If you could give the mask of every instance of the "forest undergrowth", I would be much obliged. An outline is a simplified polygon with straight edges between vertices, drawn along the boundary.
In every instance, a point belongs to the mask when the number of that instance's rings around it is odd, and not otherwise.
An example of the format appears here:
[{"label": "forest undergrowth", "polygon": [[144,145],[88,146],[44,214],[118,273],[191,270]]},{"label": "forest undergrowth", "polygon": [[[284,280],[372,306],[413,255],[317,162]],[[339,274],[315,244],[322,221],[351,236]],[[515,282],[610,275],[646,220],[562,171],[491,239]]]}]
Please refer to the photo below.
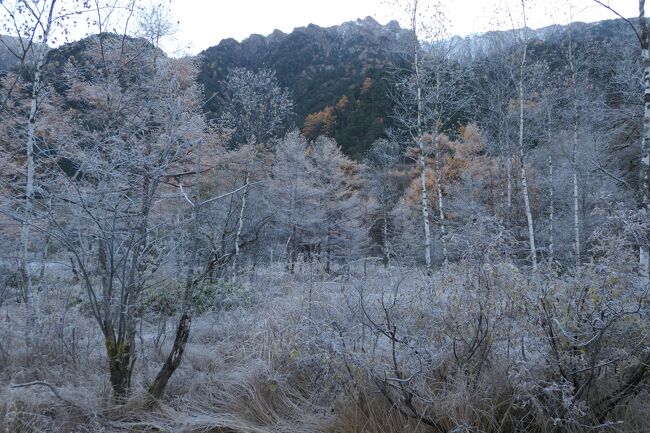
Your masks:
[{"label": "forest undergrowth", "polygon": [[549,277],[530,277],[509,264],[452,264],[430,276],[413,269],[361,265],[328,276],[317,263],[303,263],[290,275],[281,264],[250,270],[237,286],[215,283],[194,299],[197,314],[184,360],[161,401],[152,400],[145,388],[165,358],[172,343],[175,319],[163,295],[150,299],[139,326],[133,395],[120,405],[112,403],[102,337],[85,308],[82,293],[69,290],[70,280],[40,281],[38,323],[29,325],[25,305],[8,295],[2,309],[0,343],[0,430],[6,432],[447,432],[569,432],[596,431],[649,432],[648,347],[648,288],[632,274],[605,273],[595,265],[561,275],[545,269]]}]

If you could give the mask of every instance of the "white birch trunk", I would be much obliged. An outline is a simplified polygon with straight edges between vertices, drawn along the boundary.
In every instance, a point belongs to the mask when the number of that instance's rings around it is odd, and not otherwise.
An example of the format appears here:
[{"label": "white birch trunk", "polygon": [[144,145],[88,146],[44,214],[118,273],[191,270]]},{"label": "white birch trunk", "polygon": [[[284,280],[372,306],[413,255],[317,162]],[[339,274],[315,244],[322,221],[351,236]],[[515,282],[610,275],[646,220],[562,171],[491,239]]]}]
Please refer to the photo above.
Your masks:
[{"label": "white birch trunk", "polygon": [[[649,177],[650,173],[650,65],[649,36],[647,23],[645,15],[645,0],[639,0],[639,12],[640,18],[642,58],[644,93],[644,108],[643,129],[641,147],[640,179],[641,181],[641,207],[643,215],[648,219],[650,204],[649,190],[650,188],[650,181]],[[650,278],[650,254],[648,237],[646,233],[646,238],[641,244],[639,250],[639,265],[640,274],[647,279]]]},{"label": "white birch trunk", "polygon": [[417,142],[419,150],[419,158],[421,189],[422,187],[421,198],[422,213],[425,235],[425,260],[427,272],[432,269],[431,251],[431,235],[429,217],[429,212],[428,197],[426,183],[426,162],[424,144],[422,141],[422,102],[421,83],[419,65],[418,41],[417,36],[417,13],[418,1],[414,0],[411,20],[412,30],[414,34],[414,64],[417,92]]},{"label": "white birch trunk", "polygon": [[[498,206],[499,217],[501,224],[504,224],[505,204],[505,195],[504,188],[501,187],[501,182],[499,182],[499,208]],[[499,167],[501,167],[501,164],[499,164]]]},{"label": "white birch trunk", "polygon": [[240,210],[238,220],[238,224],[235,237],[234,243],[235,254],[233,260],[233,267],[232,282],[235,283],[237,278],[237,267],[238,261],[240,254],[240,246],[241,234],[243,230],[244,219],[247,203],[247,196],[249,188],[248,186],[250,179],[250,170],[251,169],[247,168],[245,180],[245,186],[243,190]]},{"label": "white birch trunk", "polygon": [[424,147],[421,140],[418,139],[418,143],[420,150],[420,154],[419,158],[421,171],[420,176],[422,192],[421,195],[421,204],[425,235],[425,261],[427,270],[430,270],[432,266],[431,255],[431,238],[429,218],[428,196],[426,186],[426,164],[424,154]]},{"label": "white birch trunk", "polygon": [[[535,241],[535,236],[533,222],[525,165],[524,136],[524,72],[527,54],[527,37],[523,42],[523,50],[520,68],[519,85],[519,152],[521,167],[521,174],[522,188],[528,229],[530,253],[533,270],[533,272],[537,272],[537,259]],[[523,0],[522,1],[522,9],[524,20],[524,31],[526,31],[525,4]]]},{"label": "white birch trunk", "polygon": [[443,199],[441,185],[442,178],[441,173],[440,160],[441,154],[440,150],[439,141],[437,137],[435,137],[436,143],[436,157],[435,161],[436,177],[437,194],[439,215],[439,221],[441,233],[441,241],[443,258],[443,262],[446,266],[448,263],[447,251],[446,244],[446,230],[445,217],[443,205]]},{"label": "white birch trunk", "polygon": [[25,192],[25,196],[24,221],[21,225],[21,272],[23,277],[24,291],[23,295],[26,303],[30,303],[31,299],[31,276],[28,270],[28,254],[30,226],[32,221],[32,214],[34,190],[35,172],[34,150],[35,140],[35,124],[37,112],[37,102],[40,90],[41,63],[39,59],[36,70],[32,91],[32,98],[28,126],[26,147],[27,167],[27,178]]},{"label": "white birch trunk", "polygon": [[388,235],[388,210],[386,204],[384,204],[383,208],[383,237],[384,259],[384,268],[390,268],[391,253],[390,242]]},{"label": "white birch trunk", "polygon": [[569,59],[569,64],[571,72],[571,79],[573,103],[572,123],[573,131],[572,166],[573,196],[573,208],[574,218],[573,222],[574,234],[574,249],[576,266],[580,265],[581,259],[580,227],[579,206],[578,164],[578,97],[576,83],[576,73],[573,53],[571,29],[569,25],[569,49],[568,53]]},{"label": "white birch trunk", "polygon": [[506,161],[507,183],[507,204],[508,214],[511,215],[512,203],[512,157],[513,156],[509,155]]},{"label": "white birch trunk", "polygon": [[38,53],[35,60],[34,78],[32,86],[30,109],[27,128],[26,151],[27,174],[26,182],[24,215],[20,230],[20,270],[23,280],[23,296],[27,310],[27,325],[25,328],[26,344],[29,354],[37,329],[36,323],[39,316],[38,312],[39,308],[36,304],[37,298],[32,299],[32,278],[28,267],[29,257],[29,242],[32,219],[35,183],[35,166],[34,153],[36,142],[36,121],[38,113],[38,107],[42,85],[42,70],[49,49],[48,45],[52,28],[54,8],[57,0],[51,0],[46,23],[40,22],[40,27],[43,28],[42,47],[35,48]]},{"label": "white birch trunk", "polygon": [[[48,45],[56,0],[53,0],[50,6],[50,10],[44,28],[42,44],[42,49],[36,59],[35,69],[31,95],[30,108],[27,129],[26,151],[27,173],[25,193],[25,198],[24,221],[21,225],[20,241],[21,243],[21,273],[23,277],[24,289],[23,295],[26,303],[30,303],[31,297],[31,276],[28,269],[28,256],[30,227],[32,222],[32,218],[35,177],[35,167],[34,152],[36,140],[35,131],[38,112],[38,105],[41,92],[42,82],[42,70],[48,51]],[[37,50],[41,50],[40,46]]]},{"label": "white birch trunk", "polygon": [[550,202],[549,207],[549,257],[551,264],[554,260],[554,206],[555,208],[554,199],[554,167],[552,155],[549,155],[548,161],[549,171],[549,180],[550,184],[549,197]]},{"label": "white birch trunk", "polygon": [[574,120],[574,133],[573,131],[574,138],[572,164],[573,196],[573,201],[574,219],[573,223],[574,227],[574,244],[576,265],[579,265],[581,261],[580,225],[579,210],[579,191],[577,165],[577,124]]},{"label": "white birch trunk", "polygon": [[552,148],[551,127],[551,110],[549,105],[547,108],[547,141],[549,152],[548,159],[549,181],[549,248],[548,246],[550,263],[552,264],[554,260],[554,212],[555,208],[554,197],[554,169]]},{"label": "white birch trunk", "polygon": [[[522,190],[524,198],[525,211],[527,220],[529,239],[529,243],[532,266],[534,272],[537,271],[537,260],[536,251],[534,230],[533,221],[527,184],[527,178],[525,170],[525,166],[522,164],[521,170]],[[523,152],[520,151],[521,156],[523,160]]]}]

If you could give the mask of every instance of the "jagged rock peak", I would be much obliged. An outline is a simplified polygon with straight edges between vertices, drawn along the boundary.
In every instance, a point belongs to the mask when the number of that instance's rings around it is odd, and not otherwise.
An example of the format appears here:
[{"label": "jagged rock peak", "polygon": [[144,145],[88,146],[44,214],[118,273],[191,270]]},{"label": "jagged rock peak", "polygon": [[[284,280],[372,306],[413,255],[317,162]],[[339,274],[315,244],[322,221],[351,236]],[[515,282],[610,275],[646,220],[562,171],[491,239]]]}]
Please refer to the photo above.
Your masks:
[{"label": "jagged rock peak", "polygon": [[[341,24],[328,27],[324,27],[311,23],[305,26],[296,27],[290,33],[286,33],[278,29],[266,36],[258,34],[253,34],[244,39],[241,43],[259,45],[264,42],[269,43],[277,43],[282,41],[293,33],[304,33],[314,35],[331,33],[349,36],[359,34],[395,35],[408,32],[406,29],[402,29],[400,25],[397,21],[393,20],[384,25],[380,24],[374,17],[369,16],[346,22]],[[218,45],[232,45],[234,40],[230,38],[221,40]]]}]

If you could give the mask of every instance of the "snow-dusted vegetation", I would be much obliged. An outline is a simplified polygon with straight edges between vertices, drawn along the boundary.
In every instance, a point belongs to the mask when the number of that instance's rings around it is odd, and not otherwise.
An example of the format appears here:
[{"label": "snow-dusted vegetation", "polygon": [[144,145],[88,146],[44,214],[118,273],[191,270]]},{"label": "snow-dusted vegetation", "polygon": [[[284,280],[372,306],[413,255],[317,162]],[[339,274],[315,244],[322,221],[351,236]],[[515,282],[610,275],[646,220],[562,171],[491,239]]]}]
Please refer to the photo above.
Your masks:
[{"label": "snow-dusted vegetation", "polygon": [[[524,27],[463,40],[444,36],[444,17],[433,2],[405,1],[409,30],[393,22],[384,27],[370,18],[326,29],[314,26],[237,43],[225,42],[198,57],[172,58],[163,52],[160,42],[174,33],[175,23],[164,5],[147,6],[137,1],[14,0],[0,3],[6,54],[13,57],[0,76],[0,431],[7,432],[511,432],[650,432],[650,323],[649,246],[650,37],[642,1],[640,19],[569,25],[553,32],[526,29],[527,3],[513,13]],[[92,27],[94,35],[61,45],[61,40],[82,20]],[[318,104],[317,110],[298,120],[295,113]]]},{"label": "snow-dusted vegetation", "polygon": [[[356,266],[337,276],[323,274],[321,266],[298,262],[292,275],[279,265],[250,270],[238,284],[203,289],[193,304],[197,312],[183,361],[162,400],[154,401],[145,391],[170,350],[176,323],[166,308],[176,300],[163,293],[147,299],[147,309],[138,325],[131,397],[117,407],[112,402],[102,333],[90,317],[82,288],[64,277],[38,294],[40,309],[36,328],[28,326],[24,307],[8,299],[3,307],[2,364],[3,399],[0,407],[5,431],[172,431],[195,432],[212,431],[255,432],[288,431],[394,432],[407,431],[585,431],[594,426],[625,431],[647,430],[648,393],[630,386],[643,375],[644,338],[648,330],[646,293],[626,274],[604,274],[600,266],[586,266],[576,274],[532,279],[509,264],[464,261],[430,277],[410,270],[372,265]],[[217,298],[222,308],[210,307]]]}]

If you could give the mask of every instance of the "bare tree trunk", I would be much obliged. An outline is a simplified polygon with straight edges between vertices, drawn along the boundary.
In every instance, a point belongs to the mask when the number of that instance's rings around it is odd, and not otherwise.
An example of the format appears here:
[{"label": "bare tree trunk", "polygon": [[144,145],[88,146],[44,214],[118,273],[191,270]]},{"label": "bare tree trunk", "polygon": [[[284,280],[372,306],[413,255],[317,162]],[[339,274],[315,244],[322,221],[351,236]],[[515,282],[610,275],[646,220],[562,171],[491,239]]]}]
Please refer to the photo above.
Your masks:
[{"label": "bare tree trunk", "polygon": [[[643,129],[641,147],[641,160],[640,167],[641,189],[641,207],[643,214],[647,218],[650,211],[650,132],[650,66],[649,35],[647,21],[645,15],[645,0],[639,0],[639,19],[641,31],[640,39],[641,39],[644,94],[644,108]],[[646,234],[646,239],[643,240],[639,251],[640,272],[646,279],[650,277],[650,253],[649,246],[650,240]]]},{"label": "bare tree trunk", "polygon": [[[499,214],[500,222],[505,225],[506,194],[504,188],[501,187],[501,182],[499,182]],[[499,159],[499,167],[502,167],[503,160]]]},{"label": "bare tree trunk", "polygon": [[509,216],[511,215],[512,207],[512,157],[513,156],[509,155],[506,161],[507,183],[507,207]]},{"label": "bare tree trunk", "polygon": [[[26,303],[30,304],[31,298],[31,276],[28,270],[28,254],[30,226],[32,221],[32,215],[34,194],[35,170],[34,152],[36,139],[35,132],[39,99],[41,94],[42,80],[42,70],[48,50],[49,39],[52,27],[54,10],[57,0],[51,0],[50,7],[46,23],[40,22],[41,27],[44,29],[41,42],[43,49],[36,58],[34,76],[31,95],[30,108],[27,129],[26,151],[27,165],[27,175],[25,193],[25,209],[24,222],[21,223],[21,231],[20,235],[21,247],[21,258],[20,269],[23,279],[23,295]],[[39,46],[36,50],[41,50]]]},{"label": "bare tree trunk", "polygon": [[550,184],[549,193],[549,245],[548,249],[549,251],[549,259],[552,264],[554,260],[554,210],[555,206],[554,199],[554,169],[553,158],[550,154],[548,159],[549,173],[549,180]]},{"label": "bare tree trunk", "polygon": [[296,229],[295,224],[293,224],[291,234],[287,242],[287,262],[286,269],[291,273],[289,274],[294,274],[296,257],[295,258],[296,245],[295,241]]},{"label": "bare tree trunk", "polygon": [[421,172],[420,176],[422,192],[421,197],[421,204],[425,235],[425,261],[427,270],[431,270],[432,266],[431,253],[431,238],[429,218],[428,196],[426,186],[426,164],[424,154],[424,148],[421,140],[417,140],[420,148],[420,154],[419,159]]},{"label": "bare tree trunk", "polygon": [[576,77],[576,72],[574,59],[572,41],[571,27],[569,24],[569,49],[568,54],[571,73],[571,79],[573,103],[572,123],[573,131],[572,166],[573,196],[573,207],[574,219],[573,223],[574,229],[574,249],[576,266],[580,265],[581,259],[580,227],[579,206],[578,164],[578,109],[578,99]]},{"label": "bare tree trunk", "polygon": [[328,226],[328,230],[326,236],[326,261],[325,270],[326,274],[330,274],[331,272],[331,241],[330,230]]},{"label": "bare tree trunk", "polygon": [[431,252],[431,235],[429,217],[429,208],[426,181],[426,161],[424,144],[422,140],[423,129],[422,126],[422,111],[423,107],[421,81],[419,63],[419,47],[417,35],[418,1],[414,0],[411,20],[412,30],[414,34],[414,64],[417,92],[417,142],[419,150],[419,158],[421,189],[421,201],[422,213],[425,235],[425,261],[427,271],[431,271],[432,267]]},{"label": "bare tree trunk", "polygon": [[175,337],[172,349],[156,377],[150,386],[148,391],[153,398],[158,399],[162,397],[169,380],[173,374],[180,365],[185,348],[189,338],[191,327],[191,318],[190,313],[194,289],[196,282],[194,278],[194,270],[198,256],[199,245],[200,241],[199,236],[200,199],[201,193],[201,162],[202,146],[199,141],[196,151],[194,197],[194,203],[192,207],[190,234],[190,259],[187,265],[187,270],[184,294],[182,302],[181,316],[177,325]]},{"label": "bare tree trunk", "polygon": [[574,124],[574,137],[572,169],[573,191],[573,197],[574,219],[573,223],[574,227],[574,239],[575,259],[576,265],[579,265],[581,261],[580,224],[579,211],[579,192],[577,166],[577,125]]},{"label": "bare tree trunk", "polygon": [[169,380],[171,376],[181,363],[183,354],[188,340],[191,328],[191,318],[187,312],[182,314],[177,327],[174,342],[172,348],[161,369],[149,388],[149,392],[154,398],[159,399],[163,394]]},{"label": "bare tree trunk", "polygon": [[384,205],[383,214],[383,229],[382,227],[383,235],[383,261],[385,269],[390,267],[390,258],[391,254],[390,249],[390,242],[388,236],[388,211],[385,203]]},{"label": "bare tree trunk", "polygon": [[234,254],[232,270],[233,268],[232,281],[234,284],[237,279],[237,267],[238,261],[240,254],[240,248],[241,234],[243,230],[244,219],[247,202],[247,197],[249,189],[248,185],[250,180],[250,167],[246,170],[245,182],[245,186],[243,191],[242,196],[240,211],[238,219],[238,223],[234,242],[235,256]]},{"label": "bare tree trunk", "polygon": [[127,339],[121,342],[116,338],[114,327],[109,318],[104,323],[103,329],[106,348],[109,364],[110,381],[113,392],[113,401],[117,403],[123,403],[129,395],[133,366],[135,359],[135,333],[130,333]]},{"label": "bare tree trunk", "polygon": [[446,228],[441,185],[442,178],[441,173],[440,160],[441,156],[439,139],[435,136],[436,144],[436,156],[435,161],[436,179],[437,195],[439,215],[439,222],[441,233],[441,241],[443,258],[443,262],[446,266],[448,262],[446,243]]},{"label": "bare tree trunk", "polygon": [[555,209],[554,196],[554,172],[553,155],[551,147],[552,146],[551,131],[551,109],[549,105],[547,108],[547,141],[549,152],[548,158],[549,180],[549,245],[548,249],[549,253],[549,260],[552,265],[554,259],[554,216]]},{"label": "bare tree trunk", "polygon": [[[527,38],[524,38],[523,45],[523,52],[520,66],[519,85],[519,152],[521,167],[521,173],[522,189],[528,228],[530,253],[533,270],[533,272],[537,272],[537,259],[535,241],[535,236],[533,222],[525,165],[524,134],[524,73],[527,55]],[[524,31],[526,31],[525,4],[523,0],[521,2],[524,21]]]},{"label": "bare tree trunk", "polygon": [[[524,200],[525,210],[527,221],[529,240],[530,253],[533,270],[535,273],[537,270],[537,261],[534,230],[533,221],[527,182],[527,178],[525,169],[523,144],[521,138],[520,140],[521,175],[522,189]],[[523,134],[523,127],[520,127],[520,134]],[[521,123],[523,120],[523,113],[522,118]]]},{"label": "bare tree trunk", "polygon": [[297,191],[297,185],[294,183],[291,187],[290,204],[291,226],[291,232],[287,241],[286,246],[287,262],[286,269],[291,273],[289,274],[294,274],[295,267],[296,235],[296,224],[294,218],[294,211],[296,203]]}]

